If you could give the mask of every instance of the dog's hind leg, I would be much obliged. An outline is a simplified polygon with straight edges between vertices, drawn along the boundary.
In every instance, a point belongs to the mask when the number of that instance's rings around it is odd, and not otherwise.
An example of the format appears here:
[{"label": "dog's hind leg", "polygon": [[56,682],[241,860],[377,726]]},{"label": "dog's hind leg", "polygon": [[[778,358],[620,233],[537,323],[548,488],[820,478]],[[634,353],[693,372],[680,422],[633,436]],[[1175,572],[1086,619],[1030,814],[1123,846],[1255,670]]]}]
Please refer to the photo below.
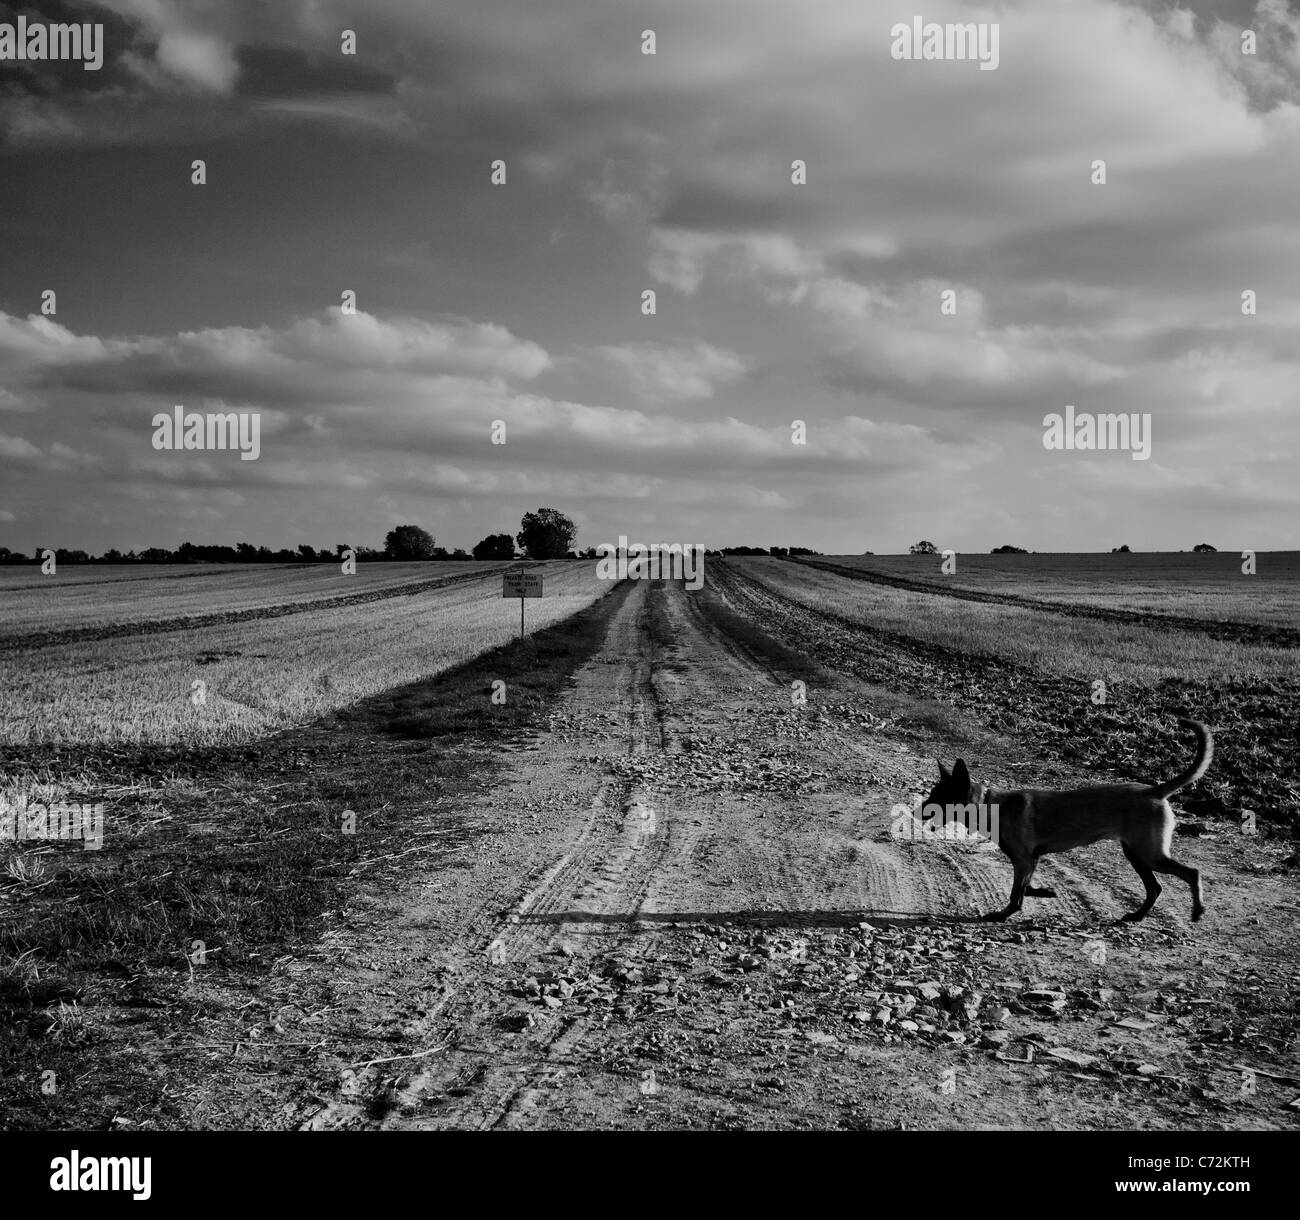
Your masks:
[{"label": "dog's hind leg", "polygon": [[1154,870],[1163,874],[1176,876],[1184,880],[1190,887],[1193,901],[1191,917],[1192,921],[1198,921],[1204,912],[1199,871],[1189,866],[1184,865],[1167,855],[1163,855],[1160,859],[1152,860],[1150,866]]},{"label": "dog's hind leg", "polygon": [[1153,868],[1141,859],[1128,843],[1120,841],[1123,852],[1142,880],[1146,890],[1146,899],[1137,910],[1125,914],[1121,918],[1126,921],[1137,921],[1143,919],[1149,912],[1162,891],[1162,887],[1156,879]]}]

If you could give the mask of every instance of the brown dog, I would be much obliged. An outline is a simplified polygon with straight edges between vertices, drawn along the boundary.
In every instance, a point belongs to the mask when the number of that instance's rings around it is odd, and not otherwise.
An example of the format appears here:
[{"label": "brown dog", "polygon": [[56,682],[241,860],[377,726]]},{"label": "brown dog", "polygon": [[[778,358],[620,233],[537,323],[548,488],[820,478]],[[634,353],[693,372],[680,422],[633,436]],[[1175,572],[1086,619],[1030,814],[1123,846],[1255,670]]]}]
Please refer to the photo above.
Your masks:
[{"label": "brown dog", "polygon": [[1178,722],[1193,729],[1199,741],[1194,763],[1176,778],[1154,787],[1133,783],[1060,790],[1029,789],[998,792],[973,783],[963,760],[958,759],[951,773],[940,763],[940,779],[925,804],[938,806],[981,804],[996,808],[999,847],[1013,862],[1014,879],[1007,909],[985,915],[984,919],[1003,920],[1021,909],[1024,896],[1055,898],[1054,890],[1029,885],[1040,857],[1107,839],[1116,839],[1146,887],[1146,899],[1138,909],[1123,916],[1126,921],[1145,918],[1163,889],[1154,874],[1171,874],[1185,879],[1192,891],[1192,921],[1200,919],[1204,911],[1199,871],[1175,861],[1169,853],[1176,819],[1166,798],[1205,775],[1213,756],[1213,739],[1208,729],[1200,722],[1182,719]]}]

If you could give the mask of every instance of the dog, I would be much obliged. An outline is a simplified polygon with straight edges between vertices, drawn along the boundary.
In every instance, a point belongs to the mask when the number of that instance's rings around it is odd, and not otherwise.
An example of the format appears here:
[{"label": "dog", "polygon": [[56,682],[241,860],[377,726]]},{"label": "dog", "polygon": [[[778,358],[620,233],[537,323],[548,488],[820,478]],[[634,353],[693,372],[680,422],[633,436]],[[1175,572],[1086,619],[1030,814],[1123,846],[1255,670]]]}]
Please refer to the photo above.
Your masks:
[{"label": "dog", "polygon": [[1199,721],[1180,719],[1179,723],[1192,729],[1198,738],[1197,756],[1188,768],[1172,780],[1153,786],[1131,783],[1062,790],[1029,789],[998,792],[972,781],[965,762],[958,758],[951,772],[940,762],[940,779],[931,792],[926,805],[938,806],[984,804],[996,808],[999,847],[1012,861],[1014,872],[1011,894],[1006,909],[984,915],[985,920],[1004,920],[1021,910],[1024,897],[1056,898],[1055,890],[1030,886],[1040,856],[1063,852],[1104,839],[1118,839],[1125,855],[1144,883],[1147,895],[1139,908],[1122,916],[1125,921],[1142,920],[1149,912],[1163,890],[1154,874],[1171,874],[1186,881],[1192,892],[1192,921],[1200,920],[1204,912],[1199,871],[1174,860],[1169,852],[1176,819],[1166,798],[1203,777],[1211,764],[1214,746],[1210,731]]}]

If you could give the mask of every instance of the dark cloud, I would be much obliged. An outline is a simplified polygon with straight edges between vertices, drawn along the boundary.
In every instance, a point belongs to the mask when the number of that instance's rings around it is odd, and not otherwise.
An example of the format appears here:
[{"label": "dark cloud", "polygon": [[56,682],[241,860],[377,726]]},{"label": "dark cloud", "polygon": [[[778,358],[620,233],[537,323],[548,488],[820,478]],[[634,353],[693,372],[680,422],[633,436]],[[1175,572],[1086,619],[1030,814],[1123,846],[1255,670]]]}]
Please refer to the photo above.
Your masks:
[{"label": "dark cloud", "polygon": [[284,98],[340,94],[393,93],[398,80],[391,73],[357,62],[336,52],[332,55],[308,52],[295,48],[271,45],[242,45],[236,51],[240,71],[236,91],[237,96],[251,98]]}]

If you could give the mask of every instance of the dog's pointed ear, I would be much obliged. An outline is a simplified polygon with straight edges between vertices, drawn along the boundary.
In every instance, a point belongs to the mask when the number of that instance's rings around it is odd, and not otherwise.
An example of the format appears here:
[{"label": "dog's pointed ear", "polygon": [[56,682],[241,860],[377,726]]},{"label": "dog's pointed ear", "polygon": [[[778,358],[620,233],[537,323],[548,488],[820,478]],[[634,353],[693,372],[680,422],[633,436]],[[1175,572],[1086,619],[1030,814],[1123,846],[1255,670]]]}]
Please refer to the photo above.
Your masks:
[{"label": "dog's pointed ear", "polygon": [[963,759],[958,758],[953,771],[953,778],[962,784],[969,785],[970,778],[967,766]]},{"label": "dog's pointed ear", "polygon": [[938,763],[941,780],[947,780],[951,778],[951,771],[950,773],[941,761]]}]

